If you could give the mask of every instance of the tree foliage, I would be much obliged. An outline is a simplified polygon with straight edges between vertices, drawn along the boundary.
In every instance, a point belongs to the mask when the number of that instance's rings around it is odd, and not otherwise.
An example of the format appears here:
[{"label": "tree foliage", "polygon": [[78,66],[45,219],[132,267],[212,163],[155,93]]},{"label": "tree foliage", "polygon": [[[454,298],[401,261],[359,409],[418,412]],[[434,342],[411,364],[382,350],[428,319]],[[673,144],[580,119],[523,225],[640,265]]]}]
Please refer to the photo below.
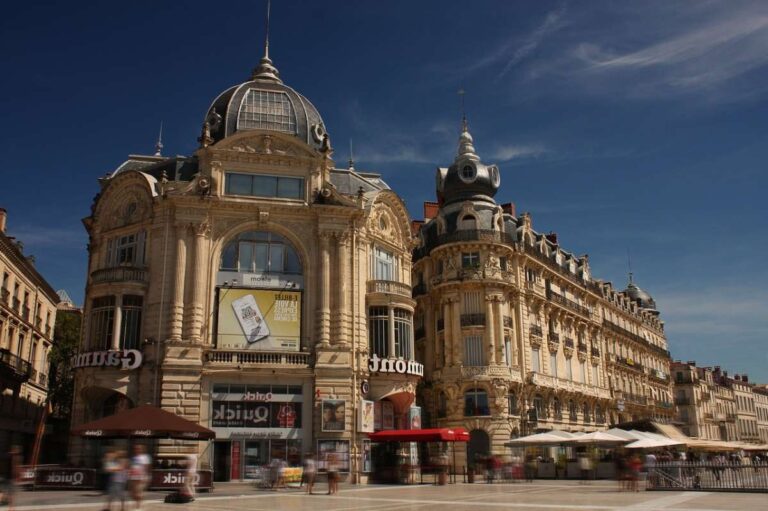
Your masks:
[{"label": "tree foliage", "polygon": [[77,353],[79,345],[82,316],[79,311],[61,311],[57,313],[54,331],[54,340],[49,357],[51,365],[49,380],[49,395],[54,417],[69,418],[71,411],[74,389],[74,376],[71,365],[73,357]]}]

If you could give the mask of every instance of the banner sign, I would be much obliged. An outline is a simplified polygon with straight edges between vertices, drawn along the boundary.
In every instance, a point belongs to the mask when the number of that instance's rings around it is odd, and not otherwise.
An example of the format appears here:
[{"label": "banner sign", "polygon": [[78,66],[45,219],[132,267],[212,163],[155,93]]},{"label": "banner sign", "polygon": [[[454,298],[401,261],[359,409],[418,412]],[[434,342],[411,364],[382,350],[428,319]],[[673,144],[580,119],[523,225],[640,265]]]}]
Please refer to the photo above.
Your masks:
[{"label": "banner sign", "polygon": [[388,358],[381,358],[375,354],[369,358],[369,369],[371,373],[387,373],[408,374],[418,376],[423,376],[423,365],[413,360],[408,360]]},{"label": "banner sign", "polygon": [[301,291],[254,289],[219,288],[218,300],[217,348],[259,351],[300,351],[301,314]]},{"label": "banner sign", "polygon": [[38,468],[35,472],[35,479],[34,486],[40,488],[81,489],[95,488],[96,475],[96,471],[92,469],[60,468]]},{"label": "banner sign", "polygon": [[367,433],[374,432],[374,401],[361,400],[359,412],[359,419],[358,428],[360,432]]},{"label": "banner sign", "polygon": [[[157,469],[151,471],[151,477],[149,485],[149,489],[157,490],[174,489],[180,488],[186,481],[186,471],[183,469]],[[212,470],[197,470],[194,484],[197,489],[209,489],[213,487],[212,482]]]},{"label": "banner sign", "polygon": [[72,368],[91,367],[118,367],[124,370],[129,370],[136,369],[141,366],[143,360],[143,356],[141,351],[134,349],[126,349],[114,351],[97,351],[80,353],[71,358]]},{"label": "banner sign", "polygon": [[301,403],[275,402],[270,403],[249,401],[213,401],[212,412],[212,427],[223,428],[301,428]]},{"label": "banner sign", "polygon": [[322,402],[321,430],[325,432],[341,431],[345,431],[346,427],[346,403],[344,400],[332,399],[324,399]]}]

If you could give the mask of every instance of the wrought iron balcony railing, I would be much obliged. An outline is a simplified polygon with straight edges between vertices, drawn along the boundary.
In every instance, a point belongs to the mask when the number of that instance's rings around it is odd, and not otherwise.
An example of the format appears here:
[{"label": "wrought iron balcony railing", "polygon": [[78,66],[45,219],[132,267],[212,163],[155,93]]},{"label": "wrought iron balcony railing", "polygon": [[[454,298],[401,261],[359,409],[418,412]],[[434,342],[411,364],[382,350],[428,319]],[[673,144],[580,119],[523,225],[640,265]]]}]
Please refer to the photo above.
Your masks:
[{"label": "wrought iron balcony railing", "polygon": [[91,280],[93,284],[113,282],[131,282],[148,283],[148,278],[149,274],[147,270],[143,268],[126,266],[124,267],[119,267],[105,268],[96,270],[91,273]]},{"label": "wrought iron balcony railing", "polygon": [[472,313],[470,314],[461,314],[460,319],[460,323],[462,327],[469,326],[485,326],[486,317],[484,313]]},{"label": "wrought iron balcony railing", "polygon": [[386,280],[369,280],[367,284],[367,289],[368,293],[380,293],[397,295],[410,298],[413,295],[411,286],[402,282]]}]

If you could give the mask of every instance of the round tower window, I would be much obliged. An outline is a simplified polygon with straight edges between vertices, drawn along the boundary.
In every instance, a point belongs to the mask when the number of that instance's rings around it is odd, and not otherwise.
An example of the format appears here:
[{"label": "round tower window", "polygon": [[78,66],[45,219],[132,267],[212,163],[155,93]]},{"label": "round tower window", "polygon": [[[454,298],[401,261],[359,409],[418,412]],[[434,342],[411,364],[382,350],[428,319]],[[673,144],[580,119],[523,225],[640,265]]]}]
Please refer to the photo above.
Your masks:
[{"label": "round tower window", "polygon": [[475,179],[477,173],[476,168],[472,165],[465,165],[461,171],[460,176],[464,181],[469,182]]}]

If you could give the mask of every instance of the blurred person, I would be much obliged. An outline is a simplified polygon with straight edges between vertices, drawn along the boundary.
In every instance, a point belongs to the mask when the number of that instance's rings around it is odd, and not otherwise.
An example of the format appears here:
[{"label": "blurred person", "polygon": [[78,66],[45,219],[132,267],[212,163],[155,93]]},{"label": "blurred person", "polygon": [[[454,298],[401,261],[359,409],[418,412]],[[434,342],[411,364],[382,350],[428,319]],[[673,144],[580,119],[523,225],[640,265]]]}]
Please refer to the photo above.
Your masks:
[{"label": "blurred person", "polygon": [[7,469],[5,495],[4,495],[9,511],[13,511],[15,508],[15,502],[18,484],[19,486],[22,470],[21,466],[23,462],[21,450],[19,446],[15,445],[10,448]]},{"label": "blurred person", "polygon": [[527,455],[526,458],[524,470],[525,472],[525,478],[526,482],[533,482],[536,470],[537,464],[536,466],[536,461],[532,455]]},{"label": "blurred person", "polygon": [[587,453],[581,453],[579,457],[578,462],[581,473],[581,484],[588,484],[588,480],[592,469],[591,459]]},{"label": "blurred person", "polygon": [[189,454],[186,459],[184,483],[182,492],[185,496],[189,497],[190,501],[194,500],[195,490],[195,484],[197,477],[197,454]]},{"label": "blurred person", "polygon": [[328,489],[328,495],[335,494],[338,492],[339,466],[338,457],[336,453],[330,452],[327,458]]},{"label": "blurred person", "polygon": [[304,460],[303,478],[307,484],[307,493],[311,495],[315,480],[317,471],[317,466],[316,462],[312,453],[308,453]]},{"label": "blurred person", "polygon": [[129,473],[129,484],[132,497],[136,504],[136,511],[141,511],[144,494],[149,479],[151,463],[151,458],[146,453],[143,445],[135,444],[133,447],[133,456],[131,459]]},{"label": "blurred person", "polygon": [[123,452],[111,450],[106,453],[105,458],[104,466],[107,476],[106,495],[107,493],[106,509],[111,511],[113,501],[119,501],[121,511],[125,510],[126,491],[126,487],[128,479],[128,460]]},{"label": "blurred person", "polygon": [[630,483],[630,491],[639,492],[638,484],[640,471],[642,467],[642,463],[638,455],[634,453],[629,461]]}]

